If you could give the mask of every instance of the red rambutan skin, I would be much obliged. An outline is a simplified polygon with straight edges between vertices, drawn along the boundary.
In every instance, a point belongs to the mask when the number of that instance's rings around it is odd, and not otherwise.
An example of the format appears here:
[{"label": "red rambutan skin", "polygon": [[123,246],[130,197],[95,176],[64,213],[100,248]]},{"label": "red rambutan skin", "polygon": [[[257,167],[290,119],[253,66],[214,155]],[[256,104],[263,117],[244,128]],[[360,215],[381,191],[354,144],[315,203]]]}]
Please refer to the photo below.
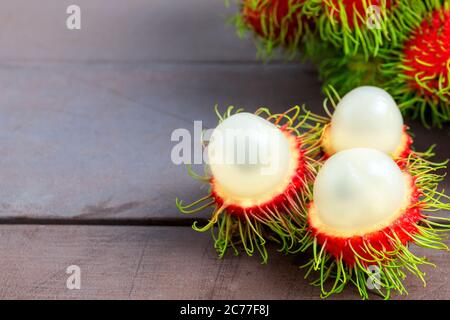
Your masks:
[{"label": "red rambutan skin", "polygon": [[[266,32],[273,32],[273,36],[277,38],[280,36],[282,28],[282,24],[285,23],[287,27],[286,37],[284,40],[285,43],[293,42],[299,29],[299,21],[296,16],[301,13],[301,7],[295,10],[290,17],[284,20],[290,12],[290,6],[304,3],[304,0],[274,0],[270,1],[264,0],[257,0],[256,6],[253,4],[256,0],[244,0],[242,8],[242,15],[247,26],[249,26],[255,33],[264,38],[268,36],[265,32],[263,25],[266,25]],[[274,29],[269,29],[270,25]]]},{"label": "red rambutan skin", "polygon": [[421,193],[416,186],[415,178],[411,178],[411,185],[412,190],[410,200],[410,204],[399,217],[389,226],[382,229],[362,236],[344,237],[339,237],[323,233],[319,230],[312,226],[310,219],[309,220],[310,231],[317,240],[320,245],[325,245],[325,250],[337,259],[341,257],[346,264],[350,266],[354,266],[357,255],[363,259],[359,258],[363,265],[368,265],[373,264],[362,260],[375,260],[372,256],[366,252],[367,245],[370,244],[372,248],[378,252],[382,252],[389,257],[389,252],[396,250],[391,239],[397,239],[404,245],[412,240],[411,236],[418,232],[417,224],[423,217],[418,204]]},{"label": "red rambutan skin", "polygon": [[412,152],[411,145],[412,147],[413,141],[413,140],[411,136],[408,132],[408,128],[405,124],[403,131],[404,131],[404,135],[403,136],[405,140],[404,139],[403,145],[400,152],[398,152],[395,156],[395,160],[397,164],[401,169],[405,168],[407,164],[408,158]]},{"label": "red rambutan skin", "polygon": [[[287,188],[280,194],[279,194],[269,201],[260,205],[246,208],[236,205],[226,205],[226,213],[237,217],[245,215],[256,216],[264,216],[265,213],[275,210],[282,210],[289,206],[291,199],[296,197],[298,193],[302,191],[306,186],[306,181],[309,174],[306,162],[305,152],[302,148],[302,143],[300,137],[293,136],[284,128],[280,128],[285,134],[296,140],[295,147],[299,154],[295,174],[291,177],[291,181]],[[215,185],[214,178],[211,178],[210,182],[212,187],[212,195],[218,207],[222,207],[225,203],[224,199],[215,191]]]},{"label": "red rambutan skin", "polygon": [[[349,27],[352,29],[355,27],[354,18],[358,13],[358,16],[365,17],[367,15],[363,0],[332,0],[330,1],[323,1],[324,5],[326,5],[328,11],[333,17],[339,21],[341,20],[339,12],[340,4],[342,2],[344,6]],[[382,2],[381,0],[366,0],[367,6],[375,5],[381,8]],[[386,9],[391,9],[391,0],[386,0]],[[358,17],[357,21],[359,27],[363,22]]]},{"label": "red rambutan skin", "polygon": [[[450,11],[443,8],[440,10],[435,10],[429,18],[424,19],[420,25],[413,31],[409,40],[405,42],[403,51],[404,55],[404,64],[406,68],[404,74],[412,79],[408,82],[412,88],[427,96],[433,96],[436,91],[449,86],[450,51]],[[415,80],[416,76],[426,85],[423,86]],[[440,75],[443,75],[439,84]],[[449,98],[450,94],[444,93]]]}]

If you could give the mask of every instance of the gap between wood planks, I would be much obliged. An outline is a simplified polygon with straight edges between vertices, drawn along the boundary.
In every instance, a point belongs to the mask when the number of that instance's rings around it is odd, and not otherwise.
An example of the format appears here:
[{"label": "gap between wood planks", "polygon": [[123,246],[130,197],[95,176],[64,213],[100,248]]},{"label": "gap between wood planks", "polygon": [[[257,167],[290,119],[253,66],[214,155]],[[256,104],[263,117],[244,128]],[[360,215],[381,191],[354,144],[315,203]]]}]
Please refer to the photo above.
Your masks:
[{"label": "gap between wood planks", "polygon": [[206,61],[200,60],[120,60],[98,59],[85,60],[65,59],[58,60],[54,59],[44,60],[22,59],[2,59],[0,62],[0,68],[18,68],[25,67],[30,68],[35,67],[40,68],[49,65],[59,66],[70,65],[81,65],[85,66],[96,65],[109,65],[120,66],[127,65],[131,66],[135,65],[158,66],[238,66],[242,65],[249,66],[272,67],[270,66],[287,66],[300,67],[307,71],[316,72],[316,70],[311,63],[294,60],[285,61],[278,59],[272,59],[266,62],[258,60],[210,60]]},{"label": "gap between wood planks", "polygon": [[0,218],[0,225],[81,225],[104,226],[187,226],[191,227],[194,221],[198,221],[200,224],[207,223],[207,219],[201,218],[198,219],[182,217],[178,218],[134,218],[128,219],[124,218],[114,219],[87,219],[65,218],[31,218],[21,217],[19,218]]}]

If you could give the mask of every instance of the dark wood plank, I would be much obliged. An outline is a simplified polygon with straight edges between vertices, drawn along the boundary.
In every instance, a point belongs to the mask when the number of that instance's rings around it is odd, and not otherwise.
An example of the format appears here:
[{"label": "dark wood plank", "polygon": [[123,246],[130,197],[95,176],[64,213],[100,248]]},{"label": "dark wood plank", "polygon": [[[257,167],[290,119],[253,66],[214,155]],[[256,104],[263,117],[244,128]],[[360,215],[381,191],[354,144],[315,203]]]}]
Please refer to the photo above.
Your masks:
[{"label": "dark wood plank", "polygon": [[[0,32],[0,41],[2,45],[0,52],[0,61],[29,61],[33,62],[52,61],[225,61],[254,61],[256,56],[253,41],[240,41],[233,27],[225,25],[226,20],[235,12],[235,8],[226,9],[222,0],[81,0],[76,1],[62,0],[49,0],[37,1],[18,0],[2,3],[0,14],[2,25]],[[81,7],[81,30],[67,30],[66,25],[66,8],[74,3]]]},{"label": "dark wood plank", "polygon": [[[277,64],[268,65],[216,64],[188,65],[128,63],[118,64],[45,64],[37,67],[22,63],[0,67],[1,108],[0,127],[0,219],[29,218],[49,219],[74,218],[86,220],[180,218],[173,203],[176,195],[188,201],[199,197],[206,191],[188,177],[183,167],[172,165],[170,154],[173,144],[169,138],[175,128],[186,128],[192,131],[194,120],[202,120],[207,127],[215,126],[216,119],[212,108],[214,104],[244,106],[251,110],[263,104],[279,112],[297,103],[305,103],[314,111],[321,112],[322,104],[319,81],[310,66]],[[448,131],[430,131],[413,122],[417,148],[421,149],[438,142],[438,159],[449,158]],[[448,177],[444,186],[449,186]]]},{"label": "dark wood plank", "polygon": [[[427,149],[430,145],[436,144],[436,160],[441,161],[445,161],[446,159],[450,159],[450,132],[448,124],[444,129],[434,129],[430,130],[424,127],[420,122],[416,121],[412,121],[408,119],[405,119],[406,123],[410,126],[411,130],[415,136],[414,141],[414,147],[418,150],[423,150]],[[449,181],[447,178],[447,187],[450,187]]]},{"label": "dark wood plank", "polygon": [[173,165],[170,158],[170,152],[175,143],[170,142],[171,132],[178,127],[193,130],[193,120],[203,120],[205,126],[214,126],[217,120],[213,110],[213,104],[245,106],[252,110],[261,105],[270,106],[279,111],[299,102],[318,105],[320,96],[319,83],[307,66],[280,64],[271,65],[213,64],[200,65],[111,64],[51,64],[32,66],[23,63],[0,67],[1,108],[0,127],[0,218],[29,218],[128,219],[169,218],[179,217],[174,204],[175,196],[188,200],[201,196],[205,191],[187,176],[184,168]]},{"label": "dark wood plank", "polygon": [[[257,257],[230,256],[218,261],[208,234],[199,234],[186,227],[138,227],[66,226],[12,226],[2,225],[0,229],[0,298],[7,299],[27,298],[36,299],[86,299],[91,298],[114,299],[319,299],[319,290],[303,279],[303,271],[298,269],[298,265],[303,262],[303,258],[280,255],[272,249],[269,265],[261,265]],[[450,255],[436,252],[416,249],[417,254],[427,254],[432,261],[438,264],[437,269],[427,268],[428,284],[426,288],[415,278],[409,277],[406,281],[410,296],[395,297],[405,299],[445,299],[450,295],[449,262]],[[77,264],[81,269],[81,290],[68,290],[66,286],[66,267]],[[355,290],[350,288],[334,298],[349,299],[360,299]]]}]

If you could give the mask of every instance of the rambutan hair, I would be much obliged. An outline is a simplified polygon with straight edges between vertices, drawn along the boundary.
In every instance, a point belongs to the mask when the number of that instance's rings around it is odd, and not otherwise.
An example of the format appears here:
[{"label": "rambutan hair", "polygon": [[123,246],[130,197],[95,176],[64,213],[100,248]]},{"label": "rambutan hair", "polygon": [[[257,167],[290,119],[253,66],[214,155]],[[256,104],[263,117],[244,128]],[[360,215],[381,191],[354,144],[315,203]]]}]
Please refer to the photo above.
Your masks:
[{"label": "rambutan hair", "polygon": [[305,6],[316,9],[307,12],[314,12],[317,19],[318,30],[322,39],[331,43],[337,48],[341,48],[345,55],[354,55],[360,53],[367,59],[371,56],[377,56],[379,49],[387,45],[394,46],[403,40],[405,33],[415,27],[422,14],[426,9],[425,5],[420,1],[410,0],[398,0],[396,1],[388,0],[308,0]]},{"label": "rambutan hair", "polygon": [[420,25],[414,28],[400,47],[393,50],[383,50],[382,54],[385,61],[382,65],[381,70],[382,75],[387,81],[384,86],[396,99],[402,111],[413,118],[419,118],[426,127],[435,126],[441,127],[443,123],[450,121],[450,1],[445,0],[442,5],[440,1],[427,1],[430,10],[420,21]]},{"label": "rambutan hair", "polygon": [[[176,204],[181,213],[192,214],[208,209],[212,210],[211,217],[205,225],[200,227],[196,221],[193,225],[193,229],[200,232],[211,230],[213,235],[214,245],[219,254],[219,257],[223,257],[228,248],[232,248],[236,255],[239,251],[238,246],[242,247],[247,254],[251,256],[255,251],[259,252],[263,263],[267,263],[268,255],[265,245],[268,240],[274,240],[281,245],[280,251],[291,251],[297,244],[297,235],[303,233],[299,228],[305,218],[305,210],[304,205],[311,196],[310,186],[315,177],[316,169],[320,160],[320,147],[317,142],[318,127],[310,127],[306,122],[305,116],[300,114],[301,108],[297,106],[282,114],[273,114],[266,108],[260,108],[255,113],[276,125],[284,134],[294,141],[299,153],[295,172],[287,188],[268,202],[256,206],[243,208],[237,205],[227,204],[215,188],[214,178],[206,167],[204,176],[198,175],[188,165],[188,173],[195,179],[210,186],[207,196],[185,206],[181,200],[176,199]],[[233,107],[229,107],[225,113],[221,114],[216,110],[220,123],[234,114]],[[238,109],[235,113],[240,113],[244,109]]]},{"label": "rambutan hair", "polygon": [[239,0],[240,12],[232,18],[232,22],[236,25],[237,31],[239,36],[244,36],[247,31],[251,31],[255,36],[259,56],[263,58],[267,58],[271,56],[274,48],[281,47],[292,57],[297,53],[304,42],[303,40],[311,35],[314,31],[315,26],[313,20],[306,16],[303,11],[305,0]]},{"label": "rambutan hair", "polygon": [[327,88],[332,87],[342,96],[357,87],[365,85],[382,87],[385,80],[380,71],[380,67],[384,61],[378,57],[369,56],[367,59],[362,53],[359,53],[351,56],[346,55],[334,48],[330,48],[336,53],[334,55],[326,57],[317,62],[320,77],[323,82],[322,89],[325,94],[327,92]]}]

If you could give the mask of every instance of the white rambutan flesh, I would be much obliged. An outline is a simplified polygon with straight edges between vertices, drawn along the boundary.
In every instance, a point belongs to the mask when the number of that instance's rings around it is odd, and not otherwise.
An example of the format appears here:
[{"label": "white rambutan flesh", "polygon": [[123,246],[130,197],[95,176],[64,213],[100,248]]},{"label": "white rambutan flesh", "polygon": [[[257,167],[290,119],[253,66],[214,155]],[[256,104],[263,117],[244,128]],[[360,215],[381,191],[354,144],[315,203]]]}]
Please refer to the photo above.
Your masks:
[{"label": "white rambutan flesh", "polygon": [[403,118],[393,98],[384,90],[380,88],[371,86],[362,86],[352,90],[343,97],[337,105],[331,120],[330,134],[329,141],[331,149],[336,152],[353,148],[373,148],[388,154],[392,154],[398,149],[401,144],[403,131]]},{"label": "white rambutan flesh", "polygon": [[378,230],[387,226],[397,218],[408,204],[408,179],[390,157],[378,150],[365,148],[356,148],[337,153],[325,162],[319,172],[314,185],[314,209],[311,213],[311,221],[314,227],[324,234],[342,237],[360,236]]},{"label": "white rambutan flesh", "polygon": [[279,128],[272,123],[256,115],[249,113],[239,113],[229,117],[220,123],[212,134],[208,146],[208,160],[213,179],[214,191],[222,198],[225,203],[242,207],[252,207],[270,201],[285,190],[288,186],[295,172],[298,155],[295,144],[295,139],[291,139]]}]

